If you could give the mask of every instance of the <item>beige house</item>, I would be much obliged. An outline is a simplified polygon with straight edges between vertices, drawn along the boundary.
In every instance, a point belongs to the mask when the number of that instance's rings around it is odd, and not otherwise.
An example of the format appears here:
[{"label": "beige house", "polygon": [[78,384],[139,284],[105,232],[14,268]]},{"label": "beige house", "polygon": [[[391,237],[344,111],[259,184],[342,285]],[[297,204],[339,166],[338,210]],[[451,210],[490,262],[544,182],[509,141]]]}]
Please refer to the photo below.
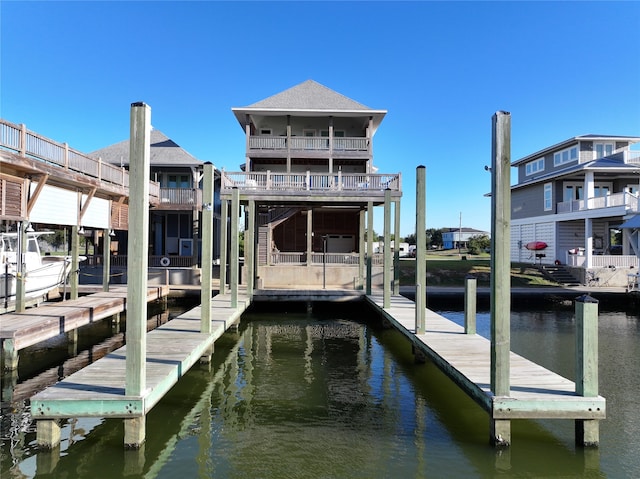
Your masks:
[{"label": "beige house", "polygon": [[[373,138],[387,111],[369,108],[314,81],[309,80],[250,106],[231,108],[246,137],[245,161],[238,172],[221,171],[222,217],[236,190],[242,210],[246,209],[245,264],[251,266],[246,271],[259,287],[322,287],[360,288],[368,274],[373,283],[380,283],[382,274],[377,272],[376,265],[382,265],[381,255],[365,256],[365,232],[374,207],[393,203],[397,213],[401,196],[401,173],[379,173],[373,164]],[[372,269],[367,274],[365,264],[369,260]]]}]

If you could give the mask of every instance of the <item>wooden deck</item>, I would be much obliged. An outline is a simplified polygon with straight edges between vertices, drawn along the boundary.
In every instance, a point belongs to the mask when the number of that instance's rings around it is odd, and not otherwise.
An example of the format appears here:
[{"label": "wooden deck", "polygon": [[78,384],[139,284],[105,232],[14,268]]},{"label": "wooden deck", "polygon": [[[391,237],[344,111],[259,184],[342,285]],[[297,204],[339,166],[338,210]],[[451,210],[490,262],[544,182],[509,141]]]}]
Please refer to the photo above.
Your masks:
[{"label": "wooden deck", "polygon": [[168,322],[147,334],[146,381],[146,391],[142,397],[125,396],[126,345],[32,397],[31,406],[34,419],[47,419],[81,417],[131,418],[144,416],[166,393],[199,359],[230,326],[237,322],[250,303],[246,296],[238,296],[238,308],[231,308],[231,298],[229,294],[216,296],[212,302],[212,334],[200,333],[201,307],[197,307]]},{"label": "wooden deck", "polygon": [[[20,313],[6,313],[0,316],[0,338],[3,344],[5,367],[11,369],[18,364],[12,365],[7,354],[15,355],[19,350],[52,338],[61,334],[70,332],[88,324],[102,320],[122,312],[126,310],[127,289],[122,288],[113,288],[108,292],[100,292],[69,301],[50,303],[43,303],[40,307],[28,309]],[[154,286],[147,289],[147,301],[152,301],[164,298],[168,295],[169,290],[167,286]]]},{"label": "wooden deck", "polygon": [[415,335],[415,303],[401,296],[392,296],[389,308],[383,309],[383,295],[366,296],[368,302],[372,305],[419,349],[495,419],[540,419],[544,418],[600,420],[606,417],[606,403],[603,397],[583,397],[575,393],[575,383],[515,353],[510,353],[510,396],[494,396],[490,388],[490,367],[491,345],[489,340],[476,334],[466,334],[463,327],[427,309],[425,334]]}]

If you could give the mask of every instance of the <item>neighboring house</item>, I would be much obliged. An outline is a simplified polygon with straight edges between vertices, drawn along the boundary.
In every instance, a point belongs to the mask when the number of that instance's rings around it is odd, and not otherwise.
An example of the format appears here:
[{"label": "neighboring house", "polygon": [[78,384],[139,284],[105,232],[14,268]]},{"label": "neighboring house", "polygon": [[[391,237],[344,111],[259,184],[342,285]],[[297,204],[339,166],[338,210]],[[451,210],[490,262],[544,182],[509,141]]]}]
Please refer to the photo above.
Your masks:
[{"label": "neighboring house", "polygon": [[[640,225],[639,185],[640,181],[640,152],[630,150],[631,145],[640,141],[640,137],[595,135],[584,135],[575,137],[526,156],[511,164],[518,168],[517,183],[511,187],[511,259],[517,262],[535,261],[536,257],[543,264],[564,264],[585,283],[594,283],[595,277],[599,285],[622,286],[626,284],[628,274],[637,272],[640,247],[638,230]],[[546,248],[534,252],[525,246],[534,242],[546,243]]]},{"label": "neighboring house", "polygon": [[265,286],[319,286],[325,281],[334,286],[353,287],[355,281],[361,277],[364,249],[364,223],[368,209],[385,203],[385,190],[389,190],[393,203],[399,204],[401,193],[400,173],[380,174],[373,165],[373,138],[387,111],[371,109],[312,80],[308,80],[287,90],[246,107],[231,108],[246,137],[245,161],[240,172],[221,172],[221,194],[223,200],[231,200],[234,187],[239,190],[241,204],[246,208],[251,204],[255,204],[255,256],[256,274]]},{"label": "neighboring house", "polygon": [[467,248],[470,238],[477,236],[485,236],[489,237],[491,233],[466,227],[461,228],[445,228],[442,232],[443,249],[448,249]]},{"label": "neighboring house", "polygon": [[[195,158],[172,140],[158,130],[152,129],[150,136],[150,178],[160,183],[160,194],[159,203],[151,207],[149,218],[150,231],[149,238],[149,267],[167,266],[174,267],[194,267],[199,264],[201,243],[199,237],[201,215],[203,203],[202,198],[202,180],[203,162]],[[90,156],[129,169],[129,139],[93,152]],[[117,256],[126,256],[127,239],[125,231],[116,231]],[[214,201],[214,216],[216,224],[214,231],[219,231],[220,206],[219,193],[219,177],[216,171],[217,186]],[[219,236],[214,234],[214,258],[219,257]],[[116,265],[120,259],[115,257],[114,261]]]}]

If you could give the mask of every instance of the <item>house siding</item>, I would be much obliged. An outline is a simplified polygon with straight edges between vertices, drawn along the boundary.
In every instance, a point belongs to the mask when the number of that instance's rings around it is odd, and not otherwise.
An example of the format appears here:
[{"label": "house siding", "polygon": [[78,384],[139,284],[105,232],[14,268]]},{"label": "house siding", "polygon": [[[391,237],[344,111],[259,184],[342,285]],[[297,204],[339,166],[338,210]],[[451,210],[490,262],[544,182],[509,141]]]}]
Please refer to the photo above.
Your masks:
[{"label": "house siding", "polygon": [[529,187],[517,189],[512,192],[511,207],[511,219],[519,219],[553,214],[555,210],[555,204],[557,201],[557,193],[554,189],[554,196],[552,199],[553,206],[551,211],[544,211],[544,183],[538,183]]},{"label": "house siding", "polygon": [[[555,222],[536,222],[525,224],[512,226],[511,231],[511,239],[510,248],[511,260],[515,262],[533,263],[537,262],[550,264],[554,262],[556,258],[555,237]],[[537,252],[526,249],[525,245],[535,241],[541,241],[547,243],[547,248]],[[546,255],[541,258],[536,258],[536,253]]]}]

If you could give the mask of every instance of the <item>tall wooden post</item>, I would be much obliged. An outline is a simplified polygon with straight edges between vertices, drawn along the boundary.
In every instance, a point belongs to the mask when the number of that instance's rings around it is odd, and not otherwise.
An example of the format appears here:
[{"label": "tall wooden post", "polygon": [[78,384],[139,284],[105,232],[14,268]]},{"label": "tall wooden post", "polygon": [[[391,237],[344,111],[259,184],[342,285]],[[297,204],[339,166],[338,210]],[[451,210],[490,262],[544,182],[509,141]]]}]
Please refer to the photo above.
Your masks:
[{"label": "tall wooden post", "polygon": [[367,207],[367,260],[366,283],[366,294],[371,296],[372,288],[372,281],[373,259],[373,202],[369,201]]},{"label": "tall wooden post", "polygon": [[232,195],[230,222],[230,240],[231,244],[230,253],[230,278],[231,300],[231,308],[237,308],[239,274],[239,246],[238,229],[239,207],[239,192],[237,188],[233,188]]},{"label": "tall wooden post", "polygon": [[22,221],[18,223],[18,232],[17,245],[18,249],[16,257],[17,264],[16,279],[16,287],[15,310],[17,312],[23,312],[26,308],[26,268],[25,261],[27,250],[27,233],[26,231],[28,223],[27,221]]},{"label": "tall wooden post", "polygon": [[[210,334],[212,330],[211,319],[212,293],[212,274],[213,252],[213,216],[214,194],[214,166],[209,162],[205,162],[203,169],[203,196],[202,219],[202,256],[201,254],[202,266],[201,303],[201,333]],[[201,358],[208,363],[207,357]]]},{"label": "tall wooden post", "polygon": [[384,231],[383,282],[383,308],[390,308],[391,284],[391,267],[393,257],[391,253],[391,236],[390,232],[391,228],[391,191],[388,187],[385,191],[384,212]]},{"label": "tall wooden post", "polygon": [[400,265],[399,267],[400,259],[400,230],[400,200],[396,200],[394,203],[394,244],[393,275],[393,289],[392,294],[398,296],[400,289]]},{"label": "tall wooden post", "polygon": [[219,294],[225,294],[226,290],[227,269],[228,247],[228,224],[229,218],[228,214],[229,210],[227,200],[221,200],[221,220],[220,243],[220,257],[219,274],[220,278],[219,285]]},{"label": "tall wooden post", "polygon": [[[575,393],[584,397],[598,397],[598,301],[587,294],[576,299],[575,307],[576,329],[576,345],[575,349],[576,359],[576,372]],[[575,436],[576,444],[584,446],[599,446],[599,421],[578,419],[575,423]]]},{"label": "tall wooden post", "polygon": [[416,334],[425,334],[426,322],[426,171],[425,167],[421,165],[416,168],[416,255],[415,259],[416,263],[416,281],[416,300],[415,323]]},{"label": "tall wooden post", "polygon": [[477,278],[469,274],[465,279],[464,313],[464,326],[466,334],[476,334],[476,324],[477,302]]},{"label": "tall wooden post", "polygon": [[79,249],[80,245],[79,236],[79,228],[77,225],[73,225],[71,233],[71,267],[68,281],[70,286],[70,299],[78,299],[79,273]]},{"label": "tall wooden post", "polygon": [[111,244],[110,230],[104,228],[103,233],[103,266],[102,285],[102,289],[105,293],[109,291],[110,277],[110,242]]},{"label": "tall wooden post", "polygon": [[249,299],[253,298],[255,271],[255,214],[256,210],[255,205],[255,200],[249,200],[247,211],[248,218],[247,225],[248,227],[245,233],[244,250],[245,262],[247,278],[246,279],[246,284],[247,294]]},{"label": "tall wooden post", "polygon": [[[508,112],[500,111],[494,114],[492,124],[492,178],[491,201],[492,213],[491,256],[491,389],[495,396],[510,396],[510,216],[511,212],[510,183],[510,128],[511,118]],[[505,446],[510,444],[511,436],[510,420],[492,420],[491,439],[495,445]]]},{"label": "tall wooden post", "polygon": [[365,223],[366,219],[365,210],[361,209],[359,213],[359,261],[358,278],[357,289],[362,289],[363,288],[366,269],[365,240]]},{"label": "tall wooden post", "polygon": [[[128,255],[126,359],[125,395],[141,398],[146,388],[146,364],[147,280],[148,270],[149,198],[151,108],[142,102],[131,104],[130,121],[130,159]],[[125,447],[138,449],[145,440],[145,416],[125,420]]]}]

